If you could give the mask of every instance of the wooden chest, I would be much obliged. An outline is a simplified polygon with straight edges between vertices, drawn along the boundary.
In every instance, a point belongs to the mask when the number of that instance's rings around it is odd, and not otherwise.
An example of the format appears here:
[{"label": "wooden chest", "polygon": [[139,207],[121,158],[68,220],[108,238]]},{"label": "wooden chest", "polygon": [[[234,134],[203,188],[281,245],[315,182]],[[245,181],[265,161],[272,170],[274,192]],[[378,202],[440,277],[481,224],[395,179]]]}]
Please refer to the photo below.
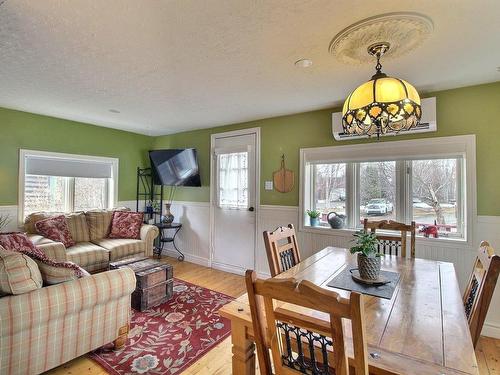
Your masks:
[{"label": "wooden chest", "polygon": [[110,269],[126,267],[130,268],[135,271],[136,279],[136,289],[132,294],[132,308],[142,311],[167,301],[172,298],[173,292],[173,269],[171,265],[167,264],[163,264],[155,260],[147,258],[135,258],[111,263],[110,264]]}]

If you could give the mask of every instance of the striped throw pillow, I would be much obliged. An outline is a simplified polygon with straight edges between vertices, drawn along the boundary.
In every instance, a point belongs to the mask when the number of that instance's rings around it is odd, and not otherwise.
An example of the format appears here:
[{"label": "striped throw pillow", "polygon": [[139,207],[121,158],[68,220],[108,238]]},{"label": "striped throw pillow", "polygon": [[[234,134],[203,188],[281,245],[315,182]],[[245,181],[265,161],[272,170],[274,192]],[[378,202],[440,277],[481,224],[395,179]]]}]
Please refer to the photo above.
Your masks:
[{"label": "striped throw pillow", "polygon": [[85,212],[86,219],[89,231],[90,241],[98,240],[107,237],[110,231],[111,222],[113,213],[112,211],[102,210],[93,210]]},{"label": "striped throw pillow", "polygon": [[89,242],[90,240],[89,230],[84,212],[76,212],[69,214],[65,215],[68,226],[71,236],[75,242]]},{"label": "striped throw pillow", "polygon": [[42,287],[42,277],[39,269],[36,263],[31,258],[24,254],[8,250],[0,246],[0,292],[3,294],[12,294],[16,295],[26,293],[38,289]]}]

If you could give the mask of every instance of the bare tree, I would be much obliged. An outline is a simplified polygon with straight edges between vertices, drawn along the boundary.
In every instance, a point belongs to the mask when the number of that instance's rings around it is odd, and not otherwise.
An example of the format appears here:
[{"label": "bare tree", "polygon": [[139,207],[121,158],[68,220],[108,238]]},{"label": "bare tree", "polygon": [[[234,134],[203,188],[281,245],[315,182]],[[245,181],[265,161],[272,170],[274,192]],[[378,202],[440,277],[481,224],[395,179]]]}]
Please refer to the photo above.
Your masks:
[{"label": "bare tree", "polygon": [[441,202],[449,200],[449,193],[454,190],[452,185],[455,185],[456,177],[456,161],[453,159],[443,159],[441,160],[422,160],[414,161],[412,169],[413,177],[413,192],[423,201],[432,207],[436,215],[436,222],[439,224],[446,224]]},{"label": "bare tree", "polygon": [[325,199],[326,207],[330,207],[331,201],[337,201],[340,199],[345,199],[345,197],[341,197],[339,196],[335,197],[335,193],[340,189],[345,187],[345,164],[336,163],[334,164],[319,164],[316,166],[317,170],[317,178],[322,180],[317,182],[316,186],[323,188],[318,196],[323,195]]},{"label": "bare tree", "polygon": [[395,162],[389,161],[383,161],[379,162],[368,162],[360,164],[360,178],[362,186],[360,192],[361,204],[367,204],[371,199],[378,198],[384,198],[390,202],[395,202],[395,194],[396,190],[395,183]]}]

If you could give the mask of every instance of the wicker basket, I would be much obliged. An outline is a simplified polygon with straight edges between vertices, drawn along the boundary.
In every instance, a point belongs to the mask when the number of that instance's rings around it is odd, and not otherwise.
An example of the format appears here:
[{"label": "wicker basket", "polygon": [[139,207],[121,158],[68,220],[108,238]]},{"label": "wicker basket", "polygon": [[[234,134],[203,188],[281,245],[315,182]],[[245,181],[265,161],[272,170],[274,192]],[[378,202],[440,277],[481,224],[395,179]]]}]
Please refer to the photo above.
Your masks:
[{"label": "wicker basket", "polygon": [[359,273],[361,278],[366,279],[375,280],[379,278],[381,266],[381,257],[367,257],[363,254],[359,253],[357,257],[358,267]]}]

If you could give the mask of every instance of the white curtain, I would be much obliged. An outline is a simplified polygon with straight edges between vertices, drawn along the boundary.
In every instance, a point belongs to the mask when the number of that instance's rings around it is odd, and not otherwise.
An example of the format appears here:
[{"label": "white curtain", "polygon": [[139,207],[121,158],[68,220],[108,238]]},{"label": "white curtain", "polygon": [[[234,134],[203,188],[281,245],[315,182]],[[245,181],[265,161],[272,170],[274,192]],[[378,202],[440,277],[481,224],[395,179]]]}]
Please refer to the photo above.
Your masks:
[{"label": "white curtain", "polygon": [[238,152],[234,153],[226,153],[218,155],[219,167],[218,185],[219,191],[219,206],[226,208],[239,208],[244,209],[248,208],[248,152]]}]

